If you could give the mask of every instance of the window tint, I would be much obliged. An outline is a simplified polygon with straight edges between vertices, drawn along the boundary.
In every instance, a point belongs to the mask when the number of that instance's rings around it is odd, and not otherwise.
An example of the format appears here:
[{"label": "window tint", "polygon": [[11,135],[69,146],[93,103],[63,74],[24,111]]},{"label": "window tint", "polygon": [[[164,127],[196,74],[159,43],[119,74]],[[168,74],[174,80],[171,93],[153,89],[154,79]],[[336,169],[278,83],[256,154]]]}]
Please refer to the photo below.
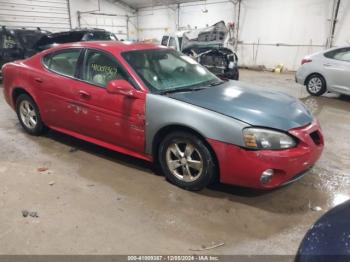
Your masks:
[{"label": "window tint", "polygon": [[5,33],[3,37],[2,48],[7,49],[11,49],[16,48],[16,42],[15,38],[12,35],[6,34]]},{"label": "window tint", "polygon": [[324,54],[328,58],[339,60],[345,61],[349,61],[350,63],[350,48],[343,48],[339,49],[333,50]]},{"label": "window tint", "polygon": [[60,51],[56,53],[50,54],[44,57],[43,62],[46,67],[51,70],[60,74],[73,77],[74,75],[75,77],[75,72],[77,63],[81,50],[82,49],[72,49],[70,50]]},{"label": "window tint", "polygon": [[168,45],[168,42],[169,36],[163,36],[161,43],[161,45],[166,46]]},{"label": "window tint", "polygon": [[175,48],[176,50],[176,42],[174,37],[171,37],[169,43],[169,47]]},{"label": "window tint", "polygon": [[119,65],[113,57],[105,53],[99,51],[93,50],[88,50],[85,57],[84,65],[82,75],[82,79],[92,84],[97,85],[105,88],[109,81],[114,80],[122,79],[130,81],[129,77],[125,72]]}]

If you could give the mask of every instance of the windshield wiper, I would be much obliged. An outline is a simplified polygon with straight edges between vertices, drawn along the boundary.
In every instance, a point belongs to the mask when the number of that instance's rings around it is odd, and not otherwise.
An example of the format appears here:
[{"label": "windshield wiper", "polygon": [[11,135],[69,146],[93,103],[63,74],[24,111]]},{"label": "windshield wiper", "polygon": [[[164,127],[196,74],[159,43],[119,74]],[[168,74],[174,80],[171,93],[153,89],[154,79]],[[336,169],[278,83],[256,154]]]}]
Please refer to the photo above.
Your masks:
[{"label": "windshield wiper", "polygon": [[160,93],[161,94],[167,94],[181,92],[185,92],[198,91],[206,88],[204,87],[200,87],[194,88],[195,87],[191,88],[187,88],[167,90]]}]

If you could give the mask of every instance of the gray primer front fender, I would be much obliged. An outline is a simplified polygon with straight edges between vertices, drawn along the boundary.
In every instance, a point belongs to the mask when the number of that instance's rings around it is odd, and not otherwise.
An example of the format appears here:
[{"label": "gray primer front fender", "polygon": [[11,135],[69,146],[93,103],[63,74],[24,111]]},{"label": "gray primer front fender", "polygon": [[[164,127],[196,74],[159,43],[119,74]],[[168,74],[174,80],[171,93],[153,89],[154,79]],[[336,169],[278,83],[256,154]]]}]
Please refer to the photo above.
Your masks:
[{"label": "gray primer front fender", "polygon": [[204,137],[240,146],[243,146],[242,129],[249,126],[249,125],[236,119],[196,106],[170,98],[166,96],[152,94],[148,94],[146,98],[146,154],[152,154],[152,150],[154,138],[158,131],[167,126],[174,125],[184,126],[193,129]]}]

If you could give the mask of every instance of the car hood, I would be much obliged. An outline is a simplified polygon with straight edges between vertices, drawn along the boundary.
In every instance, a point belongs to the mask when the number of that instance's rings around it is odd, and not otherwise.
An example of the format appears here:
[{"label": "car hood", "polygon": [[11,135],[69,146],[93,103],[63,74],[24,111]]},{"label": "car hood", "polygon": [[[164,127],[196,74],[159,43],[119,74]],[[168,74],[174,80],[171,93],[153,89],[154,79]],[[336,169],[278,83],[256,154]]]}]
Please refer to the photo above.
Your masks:
[{"label": "car hood", "polygon": [[287,131],[293,128],[304,126],[312,122],[313,118],[311,114],[301,101],[293,97],[283,93],[270,91],[265,91],[260,87],[256,87],[237,81],[228,81],[221,85],[204,89],[197,91],[173,93],[168,95],[171,98],[210,110],[214,111],[219,113],[239,120],[254,126],[259,126],[272,128]]},{"label": "car hood", "polygon": [[212,48],[217,48],[222,47],[226,39],[228,33],[228,29],[224,21],[221,21],[211,26],[206,28],[192,30],[184,33],[182,43],[182,51],[191,48],[205,48],[203,47]]},{"label": "car hood", "polygon": [[[326,261],[331,256],[336,256],[340,258],[344,256],[350,256],[350,222],[349,218],[350,214],[350,201],[347,201],[335,207],[322,216],[311,228],[306,234],[298,250],[296,260],[297,262]],[[344,257],[345,258],[336,261],[349,261]]]}]

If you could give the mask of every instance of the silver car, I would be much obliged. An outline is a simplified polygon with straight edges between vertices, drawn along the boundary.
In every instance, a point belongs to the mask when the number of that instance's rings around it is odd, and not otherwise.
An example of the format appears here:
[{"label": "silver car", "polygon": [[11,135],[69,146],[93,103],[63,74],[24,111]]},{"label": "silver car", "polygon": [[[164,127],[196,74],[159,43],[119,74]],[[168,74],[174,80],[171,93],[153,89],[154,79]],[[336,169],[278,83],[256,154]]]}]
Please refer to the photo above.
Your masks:
[{"label": "silver car", "polygon": [[350,95],[350,47],[338,47],[310,55],[306,57],[302,60],[302,65],[296,73],[296,81],[301,84],[306,86],[307,91],[312,95],[319,96],[328,91],[343,94]]}]

